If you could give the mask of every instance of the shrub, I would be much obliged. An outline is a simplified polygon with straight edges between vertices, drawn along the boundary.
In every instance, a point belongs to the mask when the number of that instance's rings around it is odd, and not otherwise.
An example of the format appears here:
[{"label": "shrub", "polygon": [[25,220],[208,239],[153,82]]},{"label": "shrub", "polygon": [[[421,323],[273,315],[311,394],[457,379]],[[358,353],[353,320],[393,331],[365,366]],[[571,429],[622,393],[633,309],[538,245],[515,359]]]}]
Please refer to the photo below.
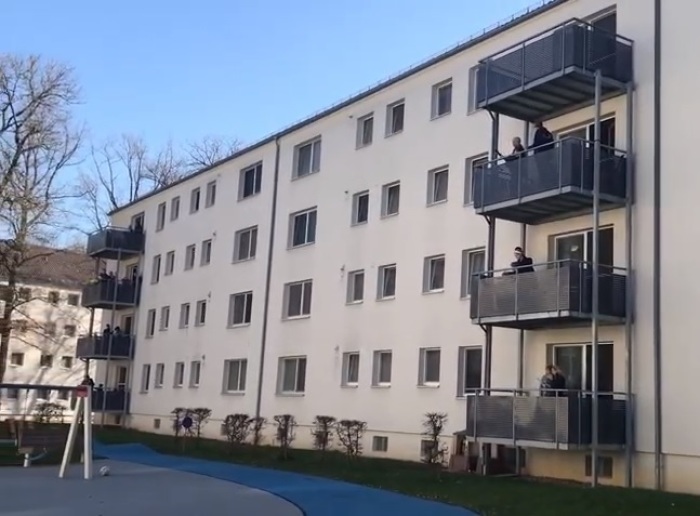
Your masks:
[{"label": "shrub", "polygon": [[429,444],[425,446],[422,460],[426,463],[434,465],[445,465],[448,452],[447,445],[439,441],[448,419],[447,413],[425,413],[423,424],[424,430],[423,435],[427,435]]},{"label": "shrub", "polygon": [[33,412],[34,420],[38,423],[46,423],[63,422],[65,407],[57,403],[51,402],[41,402],[35,406]]},{"label": "shrub", "polygon": [[325,451],[331,446],[332,440],[332,432],[336,422],[336,417],[319,415],[314,418],[314,427],[311,431],[313,438],[314,447],[318,450]]},{"label": "shrub", "polygon": [[294,415],[284,414],[274,416],[274,420],[277,426],[276,435],[276,440],[278,441],[280,448],[280,458],[285,460],[289,458],[289,450],[295,438],[295,429],[297,425]]},{"label": "shrub", "polygon": [[243,444],[248,437],[253,419],[246,414],[230,414],[225,417],[223,425],[225,435],[228,441],[231,446],[239,445]]},{"label": "shrub", "polygon": [[189,409],[188,410],[193,421],[192,430],[197,439],[201,439],[201,433],[203,428],[207,423],[212,413],[212,410],[208,408],[200,407],[199,408]]},{"label": "shrub", "polygon": [[251,419],[252,435],[252,443],[255,447],[261,444],[263,439],[263,431],[266,426],[267,422],[266,418],[262,417],[255,417]]},{"label": "shrub", "polygon": [[174,434],[176,438],[180,437],[181,433],[183,429],[182,424],[183,419],[189,414],[189,410],[181,407],[177,407],[171,411],[172,419],[172,427]]},{"label": "shrub", "polygon": [[356,457],[362,454],[362,437],[366,429],[367,423],[359,420],[340,420],[336,426],[336,431],[338,438],[345,450],[348,457]]}]

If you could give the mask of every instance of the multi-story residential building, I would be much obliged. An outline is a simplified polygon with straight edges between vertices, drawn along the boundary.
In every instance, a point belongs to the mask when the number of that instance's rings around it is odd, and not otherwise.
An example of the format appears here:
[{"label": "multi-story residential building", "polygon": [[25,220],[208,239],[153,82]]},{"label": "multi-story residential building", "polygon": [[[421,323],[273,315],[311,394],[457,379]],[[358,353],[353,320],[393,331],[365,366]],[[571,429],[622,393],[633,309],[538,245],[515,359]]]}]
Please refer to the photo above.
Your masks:
[{"label": "multi-story residential building", "polygon": [[8,387],[3,389],[0,407],[0,417],[31,417],[41,402],[51,402],[65,406],[64,416],[70,416],[71,402],[68,391],[60,391],[37,387],[44,386],[74,386],[79,384],[86,373],[85,364],[76,358],[76,351],[81,335],[89,331],[91,323],[99,325],[99,313],[95,314],[80,305],[83,286],[94,276],[94,266],[91,259],[83,253],[35,247],[31,251],[32,256],[18,271],[18,287],[15,291],[19,298],[12,313],[12,324],[4,384],[31,385],[37,388],[29,389]]},{"label": "multi-story residential building", "polygon": [[[426,411],[448,413],[447,436],[456,435],[454,452],[480,456],[478,467],[487,472],[497,468],[549,477],[696,492],[700,461],[691,383],[699,353],[688,342],[700,291],[692,287],[697,183],[686,162],[694,143],[688,126],[700,109],[688,100],[699,79],[685,57],[694,40],[696,4],[638,0],[554,0],[483,34],[399,76],[244,149],[228,159],[112,213],[115,226],[128,227],[137,218],[145,233],[144,254],[110,264],[131,279],[137,266],[144,276],[139,305],[116,311],[113,320],[129,319],[137,337],[129,425],[145,430],[157,428],[174,407],[208,406],[216,422],[231,413],[294,414],[300,424],[297,445],[310,445],[307,428],[319,414],[366,420],[365,454],[418,460],[425,450],[420,425]],[[530,146],[536,129],[531,122],[543,122],[556,138],[546,146],[501,161],[516,136]],[[550,396],[538,390],[546,365],[555,363],[565,374],[569,391]],[[515,247],[520,245],[535,263],[532,272],[509,273]]]}]

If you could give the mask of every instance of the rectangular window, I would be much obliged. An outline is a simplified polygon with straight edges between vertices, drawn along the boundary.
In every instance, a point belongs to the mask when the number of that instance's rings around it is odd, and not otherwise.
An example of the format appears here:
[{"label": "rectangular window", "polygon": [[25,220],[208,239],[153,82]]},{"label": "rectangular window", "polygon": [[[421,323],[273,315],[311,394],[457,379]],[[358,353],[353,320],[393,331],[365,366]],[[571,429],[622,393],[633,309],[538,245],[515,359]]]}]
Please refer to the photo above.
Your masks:
[{"label": "rectangular window", "polygon": [[57,327],[56,323],[52,322],[48,322],[44,324],[44,329],[47,336],[54,337],[56,334],[56,327]]},{"label": "rectangular window", "polygon": [[177,220],[179,218],[180,204],[180,198],[181,197],[177,196],[171,200],[170,213],[170,220],[173,221]]},{"label": "rectangular window", "polygon": [[382,208],[381,213],[382,217],[386,217],[399,214],[400,198],[400,184],[398,181],[382,186]]},{"label": "rectangular window", "polygon": [[451,113],[452,105],[452,79],[448,80],[432,86],[432,99],[431,108],[432,118],[437,118]]},{"label": "rectangular window", "polygon": [[256,255],[257,247],[257,240],[258,230],[257,226],[243,229],[236,232],[234,239],[234,262],[237,262],[254,259]]},{"label": "rectangular window", "polygon": [[160,278],[161,258],[160,254],[153,256],[152,269],[151,284],[157,284]]},{"label": "rectangular window", "polygon": [[396,292],[396,283],[397,269],[396,264],[387,265],[381,266],[378,271],[378,290],[377,299],[394,299]]},{"label": "rectangular window", "polygon": [[317,211],[315,207],[301,212],[294,213],[290,215],[289,246],[291,248],[315,243],[317,216]]},{"label": "rectangular window", "polygon": [[419,385],[424,386],[435,386],[439,385],[440,379],[440,361],[441,353],[439,348],[420,348],[419,365]]},{"label": "rectangular window", "polygon": [[29,325],[29,321],[25,319],[21,320],[16,320],[12,322],[12,329],[17,331],[21,333],[25,333],[28,331]]},{"label": "rectangular window", "polygon": [[208,208],[214,206],[216,199],[217,184],[215,180],[206,184],[205,208]]},{"label": "rectangular window", "polygon": [[431,205],[447,201],[448,193],[448,186],[449,172],[447,168],[438,168],[440,169],[435,169],[428,172],[428,196],[427,201],[428,205]]},{"label": "rectangular window", "polygon": [[401,100],[387,106],[386,135],[389,136],[402,132],[404,128],[405,105],[405,101]]},{"label": "rectangular window", "polygon": [[225,361],[224,370],[224,392],[231,393],[239,393],[245,391],[247,371],[247,360],[243,359],[233,359]]},{"label": "rectangular window", "polygon": [[141,392],[144,393],[149,390],[150,376],[150,364],[144,364],[142,369],[141,386]]},{"label": "rectangular window", "polygon": [[445,255],[439,255],[435,256],[424,258],[423,291],[424,293],[431,292],[439,292],[444,290],[445,282]]},{"label": "rectangular window", "polygon": [[77,332],[77,327],[74,325],[64,325],[64,335],[68,337],[75,337]]},{"label": "rectangular window", "polygon": [[32,289],[30,288],[22,287],[18,289],[18,300],[24,302],[30,301],[32,297]]},{"label": "rectangular window", "polygon": [[164,382],[165,364],[163,363],[156,364],[154,383],[154,388],[162,388]]},{"label": "rectangular window", "polygon": [[362,302],[364,298],[364,288],[365,274],[364,270],[351,271],[348,275],[347,296],[346,302],[350,304]]},{"label": "rectangular window", "polygon": [[245,292],[230,295],[229,304],[228,326],[237,326],[250,324],[252,315],[253,291]]},{"label": "rectangular window", "polygon": [[476,171],[484,168],[489,163],[488,154],[483,154],[478,156],[467,158],[465,164],[465,179],[464,204],[468,205],[473,203],[475,194],[481,195],[481,192],[474,192],[475,184]]},{"label": "rectangular window", "polygon": [[200,266],[204,266],[211,263],[212,242],[211,238],[202,242],[201,249],[200,262]]},{"label": "rectangular window", "polygon": [[189,387],[198,387],[200,383],[201,369],[201,361],[192,361],[190,367]]},{"label": "rectangular window", "polygon": [[391,384],[392,370],[392,351],[375,351],[373,358],[373,375],[372,384],[375,386],[388,386]]},{"label": "rectangular window", "polygon": [[479,67],[478,65],[469,68],[468,89],[468,115],[474,114],[477,110],[477,82]]},{"label": "rectangular window", "polygon": [[68,401],[69,399],[69,392],[65,390],[61,390],[57,392],[57,399],[63,401]]},{"label": "rectangular window", "polygon": [[199,211],[200,205],[200,201],[201,193],[200,188],[196,188],[191,191],[190,198],[190,213],[195,213]]},{"label": "rectangular window", "polygon": [[352,225],[364,224],[368,222],[369,210],[369,192],[365,191],[353,195],[352,204],[352,216],[351,221]]},{"label": "rectangular window", "polygon": [[485,271],[486,257],[486,253],[484,248],[477,248],[462,251],[461,296],[463,298],[469,297],[476,287],[480,275]]},{"label": "rectangular window", "polygon": [[37,399],[44,400],[49,400],[51,396],[51,390],[46,388],[41,388],[37,389],[37,396],[36,394]]},{"label": "rectangular window", "polygon": [[372,445],[372,451],[377,452],[388,452],[388,437],[384,436],[373,436]]},{"label": "rectangular window", "polygon": [[78,306],[80,301],[80,295],[78,294],[68,294],[67,299],[67,304],[71,306]]},{"label": "rectangular window", "polygon": [[147,313],[146,326],[146,338],[150,338],[154,336],[156,323],[156,309],[149,309]]},{"label": "rectangular window", "polygon": [[54,305],[58,305],[60,300],[60,293],[57,291],[52,291],[48,292],[48,302]]},{"label": "rectangular window", "polygon": [[156,227],[156,231],[160,231],[164,228],[166,219],[166,211],[167,207],[165,202],[158,204],[157,210]]},{"label": "rectangular window", "polygon": [[174,369],[174,384],[173,382],[174,387],[182,387],[184,383],[185,367],[185,362],[176,362]]},{"label": "rectangular window", "polygon": [[359,374],[360,356],[359,352],[349,352],[343,354],[342,371],[342,386],[357,386],[359,378]]},{"label": "rectangular window", "polygon": [[196,244],[192,244],[187,246],[185,252],[185,264],[184,269],[189,270],[193,268],[195,263],[196,257]]},{"label": "rectangular window", "polygon": [[42,354],[40,358],[40,367],[45,368],[51,368],[53,365],[53,355],[49,354]]},{"label": "rectangular window", "polygon": [[189,324],[190,314],[190,303],[183,303],[180,307],[179,327],[182,329],[188,328]]},{"label": "rectangular window", "polygon": [[12,353],[11,355],[10,362],[11,366],[18,367],[19,367],[23,366],[24,362],[24,353],[20,353],[18,352],[16,353]]},{"label": "rectangular window", "polygon": [[285,318],[291,318],[309,316],[311,311],[312,291],[312,280],[306,280],[304,281],[289,283],[285,285],[285,307],[284,314]]},{"label": "rectangular window", "polygon": [[303,177],[320,171],[321,149],[321,137],[316,138],[295,147],[295,153],[294,177],[297,178]]},{"label": "rectangular window", "polygon": [[72,356],[62,356],[61,359],[61,367],[64,369],[72,369],[73,367],[73,360],[74,360]]},{"label": "rectangular window", "polygon": [[241,170],[239,178],[239,200],[245,199],[253,196],[261,192],[263,165],[262,161],[256,164],[242,170]]},{"label": "rectangular window", "polygon": [[169,327],[170,308],[169,306],[165,306],[161,308],[159,329],[162,331],[166,331]]},{"label": "rectangular window", "polygon": [[373,138],[373,124],[374,120],[373,113],[365,116],[358,118],[357,123],[357,130],[356,143],[357,149],[371,145]]},{"label": "rectangular window", "polygon": [[201,300],[197,302],[196,309],[196,315],[195,326],[202,326],[206,323],[207,301],[205,300]]},{"label": "rectangular window", "polygon": [[166,255],[165,269],[164,273],[166,276],[171,275],[173,274],[175,265],[175,251],[173,250],[174,251],[169,251]]},{"label": "rectangular window", "polygon": [[306,357],[286,357],[280,359],[278,377],[278,393],[285,394],[299,394],[304,393],[305,389],[306,363]]},{"label": "rectangular window", "polygon": [[459,347],[458,377],[458,390],[457,395],[461,397],[471,393],[474,394],[476,389],[482,388],[482,347]]}]

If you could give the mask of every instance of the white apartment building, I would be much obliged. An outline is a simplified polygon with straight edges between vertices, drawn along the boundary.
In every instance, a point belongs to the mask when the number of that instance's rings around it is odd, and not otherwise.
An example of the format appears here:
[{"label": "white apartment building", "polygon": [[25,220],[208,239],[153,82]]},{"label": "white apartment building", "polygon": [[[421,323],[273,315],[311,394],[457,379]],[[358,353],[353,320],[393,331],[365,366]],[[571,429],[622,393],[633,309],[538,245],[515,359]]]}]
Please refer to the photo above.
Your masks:
[{"label": "white apartment building", "polygon": [[[86,254],[38,247],[32,250],[36,257],[28,261],[19,271],[20,286],[17,292],[21,299],[12,313],[12,328],[5,376],[2,383],[18,386],[3,389],[0,407],[0,417],[33,417],[39,404],[51,402],[65,407],[64,415],[67,419],[71,413],[70,391],[51,389],[47,386],[77,386],[85,375],[85,364],[75,356],[80,335],[89,331],[91,311],[81,306],[81,297],[83,286],[94,274],[94,263]],[[99,313],[96,313],[94,323],[99,324]],[[44,387],[25,389],[25,385]]]},{"label": "white apartment building", "polygon": [[[108,308],[120,298],[111,320],[133,329],[135,340],[128,425],[137,429],[170,431],[166,421],[172,408],[206,406],[214,411],[207,433],[215,437],[226,414],[293,414],[299,423],[296,446],[311,446],[309,427],[317,414],[367,421],[364,454],[418,460],[422,452],[421,422],[426,411],[449,414],[445,437],[456,454],[479,455],[483,471],[505,470],[549,477],[700,493],[700,447],[692,381],[700,355],[691,339],[700,293],[693,285],[695,214],[700,182],[689,169],[694,137],[689,125],[700,109],[691,99],[700,77],[686,57],[697,38],[695,26],[700,3],[651,0],[554,0],[372,89],[244,149],[229,158],[112,213],[115,227],[142,226],[145,234],[111,229],[91,238],[91,253],[111,260],[110,267],[119,277],[144,278],[141,285],[128,282],[126,294],[104,295],[93,306]],[[509,154],[515,135],[531,146],[537,121],[543,121],[556,138],[551,145],[503,161],[495,151]],[[551,362],[565,371],[569,394],[539,396],[540,377]],[[502,276],[519,244],[534,261],[534,272]],[[97,245],[111,238],[122,239],[123,245]]]}]

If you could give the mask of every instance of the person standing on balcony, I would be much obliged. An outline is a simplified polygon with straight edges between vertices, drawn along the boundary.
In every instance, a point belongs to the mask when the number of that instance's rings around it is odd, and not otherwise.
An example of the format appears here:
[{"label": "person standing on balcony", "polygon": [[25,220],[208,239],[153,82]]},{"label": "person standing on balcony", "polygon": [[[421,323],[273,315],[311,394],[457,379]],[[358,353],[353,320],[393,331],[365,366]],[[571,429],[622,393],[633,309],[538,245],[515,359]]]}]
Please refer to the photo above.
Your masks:
[{"label": "person standing on balcony", "polygon": [[533,153],[537,154],[550,149],[553,148],[554,137],[551,132],[547,129],[541,121],[535,123],[536,130],[534,134],[533,143]]},{"label": "person standing on balcony", "polygon": [[[562,391],[567,389],[567,383],[566,378],[562,370],[556,364],[551,366],[552,377],[551,388],[558,391]],[[556,393],[560,395],[564,393],[558,392]]]},{"label": "person standing on balcony", "polygon": [[525,273],[534,272],[533,261],[530,257],[526,256],[521,246],[517,246],[514,250],[515,261],[511,263],[511,267],[514,269],[514,273]]}]

